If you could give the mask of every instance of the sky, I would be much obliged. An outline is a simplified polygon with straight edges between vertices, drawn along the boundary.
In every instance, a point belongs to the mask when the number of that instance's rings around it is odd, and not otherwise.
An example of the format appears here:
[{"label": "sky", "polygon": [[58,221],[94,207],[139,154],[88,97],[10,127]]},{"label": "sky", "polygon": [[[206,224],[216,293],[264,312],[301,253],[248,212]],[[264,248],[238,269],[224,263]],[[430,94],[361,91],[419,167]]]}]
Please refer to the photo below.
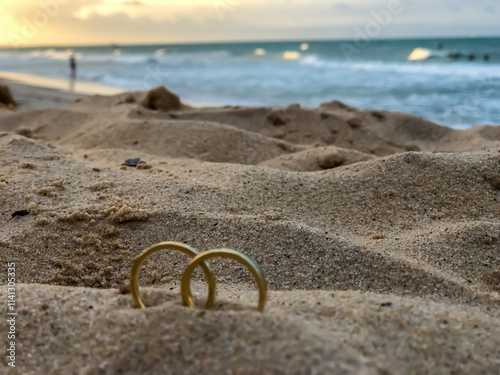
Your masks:
[{"label": "sky", "polygon": [[496,0],[2,0],[0,4],[0,46],[55,45],[140,44],[231,41],[342,39],[354,39],[359,32],[372,33],[374,38],[449,37],[476,36],[500,36],[500,2]]}]

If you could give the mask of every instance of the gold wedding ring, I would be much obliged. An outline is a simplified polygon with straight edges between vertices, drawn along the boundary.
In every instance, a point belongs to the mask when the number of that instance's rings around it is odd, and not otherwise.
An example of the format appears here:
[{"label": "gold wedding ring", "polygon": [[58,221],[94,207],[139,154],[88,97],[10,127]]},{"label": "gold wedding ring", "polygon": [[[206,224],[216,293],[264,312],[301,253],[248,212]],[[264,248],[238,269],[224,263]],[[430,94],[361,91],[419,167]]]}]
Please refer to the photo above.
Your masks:
[{"label": "gold wedding ring", "polygon": [[181,295],[184,306],[194,308],[195,306],[191,293],[191,278],[196,267],[201,266],[205,274],[208,284],[208,295],[205,307],[207,310],[214,304],[216,292],[216,280],[207,261],[211,258],[218,257],[229,258],[235,260],[248,268],[256,280],[258,285],[259,293],[258,311],[263,311],[267,297],[267,283],[263,272],[259,265],[252,258],[234,250],[228,249],[214,249],[199,253],[193,248],[182,243],[172,242],[162,242],[151,247],[145,250],[135,259],[132,270],[130,280],[131,290],[135,306],[139,308],[146,308],[140,297],[139,290],[139,276],[141,267],[147,257],[163,249],[176,250],[188,255],[192,258],[189,262],[181,278]]},{"label": "gold wedding ring", "polygon": [[263,312],[267,296],[267,284],[262,270],[256,262],[251,258],[237,251],[229,249],[216,249],[203,252],[195,256],[188,264],[182,276],[181,283],[181,294],[184,305],[193,308],[194,304],[191,294],[190,285],[193,272],[198,265],[202,265],[204,261],[214,257],[221,257],[233,259],[246,266],[254,276],[257,282],[259,290],[259,297],[258,310]]},{"label": "gold wedding ring", "polygon": [[[131,291],[134,301],[136,307],[141,308],[146,308],[140,297],[139,290],[139,276],[141,267],[146,258],[161,250],[165,249],[181,251],[183,253],[193,258],[199,254],[195,249],[182,243],[172,242],[162,242],[145,250],[135,259],[131,273],[130,281]],[[204,262],[200,264],[205,274],[208,284],[208,295],[205,308],[208,309],[213,305],[215,299],[216,289],[216,280],[207,262]]]}]

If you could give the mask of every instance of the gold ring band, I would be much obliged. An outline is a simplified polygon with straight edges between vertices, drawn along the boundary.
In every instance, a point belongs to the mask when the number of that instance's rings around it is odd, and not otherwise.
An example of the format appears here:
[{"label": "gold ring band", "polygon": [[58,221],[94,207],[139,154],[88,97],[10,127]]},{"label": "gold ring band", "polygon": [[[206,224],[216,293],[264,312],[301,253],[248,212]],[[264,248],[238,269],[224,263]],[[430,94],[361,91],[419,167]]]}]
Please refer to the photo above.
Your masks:
[{"label": "gold ring band", "polygon": [[[182,243],[172,242],[162,242],[151,247],[145,250],[135,259],[131,273],[130,281],[131,291],[136,308],[146,308],[140,297],[139,290],[139,276],[141,267],[146,258],[163,249],[176,250],[188,255],[192,258],[194,258],[200,255],[195,249]],[[216,280],[207,262],[202,261],[202,263],[198,262],[197,265],[200,264],[203,269],[208,283],[208,295],[205,307],[208,310],[213,304],[215,299],[216,289]]]},{"label": "gold ring band", "polygon": [[221,257],[230,258],[239,262],[247,267],[256,279],[258,285],[259,293],[258,311],[263,311],[267,296],[267,283],[262,270],[258,264],[251,258],[237,251],[228,249],[215,249],[200,253],[190,260],[182,276],[181,283],[181,294],[184,306],[194,308],[194,303],[191,294],[191,278],[195,268],[199,265],[203,266],[204,262],[209,259],[215,257]]}]

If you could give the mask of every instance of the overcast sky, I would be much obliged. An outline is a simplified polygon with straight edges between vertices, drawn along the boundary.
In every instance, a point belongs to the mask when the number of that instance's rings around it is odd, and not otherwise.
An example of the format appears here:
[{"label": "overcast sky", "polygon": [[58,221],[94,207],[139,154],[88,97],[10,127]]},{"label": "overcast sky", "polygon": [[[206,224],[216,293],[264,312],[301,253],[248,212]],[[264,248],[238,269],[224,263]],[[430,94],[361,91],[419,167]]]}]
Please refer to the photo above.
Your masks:
[{"label": "overcast sky", "polygon": [[273,40],[350,39],[355,37],[358,29],[365,30],[369,24],[377,31],[374,21],[382,24],[376,34],[377,38],[451,36],[500,36],[500,0],[146,0],[136,1],[114,0],[2,0],[0,7],[0,45],[60,45],[107,44],[114,42],[119,44],[259,40]]}]

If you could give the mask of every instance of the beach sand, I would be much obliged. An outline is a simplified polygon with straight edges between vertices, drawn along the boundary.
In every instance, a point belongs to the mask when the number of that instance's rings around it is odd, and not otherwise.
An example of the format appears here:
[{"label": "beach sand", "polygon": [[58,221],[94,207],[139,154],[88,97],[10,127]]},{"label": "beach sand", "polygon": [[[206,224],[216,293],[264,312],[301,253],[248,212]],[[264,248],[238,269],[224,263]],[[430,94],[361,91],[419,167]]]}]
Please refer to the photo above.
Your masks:
[{"label": "beach sand", "polygon": [[[0,108],[0,142],[1,262],[16,262],[17,308],[16,368],[11,373],[35,374],[500,374],[500,126],[480,126],[465,130],[449,129],[410,115],[374,110],[359,111],[334,100],[317,108],[287,107],[192,107],[166,111],[149,110],[141,104],[147,93],[137,92],[108,96],[77,97],[64,91],[13,85],[14,94],[23,99],[17,112]],[[228,247],[250,254],[265,271],[270,291],[264,313],[256,312],[258,294],[251,274],[239,264],[224,260],[210,261],[218,280],[217,304],[210,310],[184,308],[181,301],[178,281],[189,259],[167,251],[151,257],[141,273],[141,289],[148,309],[133,309],[131,296],[118,291],[128,280],[134,259],[143,249],[162,241],[184,242],[199,250]],[[193,292],[200,306],[206,290],[201,271],[195,275]],[[147,163],[139,168],[122,167],[124,160],[139,157]],[[35,93],[60,96],[61,100],[40,104]],[[0,274],[0,297],[7,301],[6,271]],[[12,217],[11,213],[28,209],[29,215]],[[0,310],[6,316],[5,302]]]}]

